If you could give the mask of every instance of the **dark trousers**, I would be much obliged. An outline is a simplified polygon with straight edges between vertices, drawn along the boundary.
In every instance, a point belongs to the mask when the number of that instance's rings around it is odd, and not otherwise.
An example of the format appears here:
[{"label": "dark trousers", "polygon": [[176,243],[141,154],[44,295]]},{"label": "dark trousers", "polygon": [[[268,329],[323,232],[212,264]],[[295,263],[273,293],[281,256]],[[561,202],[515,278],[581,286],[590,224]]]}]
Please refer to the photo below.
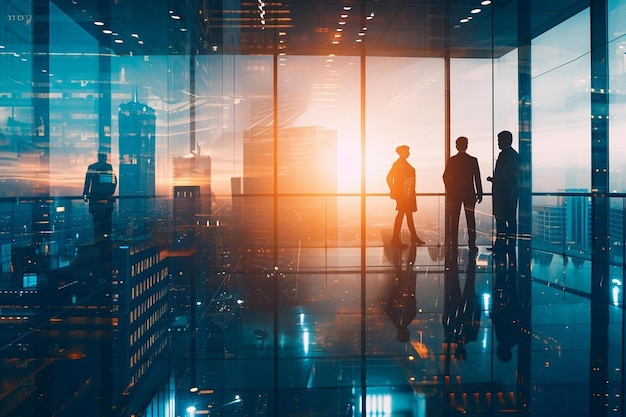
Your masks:
[{"label": "dark trousers", "polygon": [[109,211],[100,211],[92,213],[93,219],[93,225],[94,241],[97,243],[101,242],[106,239],[110,239],[112,231],[112,213]]},{"label": "dark trousers", "polygon": [[446,200],[446,225],[445,225],[447,236],[448,234],[447,243],[453,248],[458,247],[458,234],[461,205],[464,208],[468,233],[468,242],[470,249],[476,247],[476,232],[475,209],[476,199],[474,195],[461,199],[448,197]]}]

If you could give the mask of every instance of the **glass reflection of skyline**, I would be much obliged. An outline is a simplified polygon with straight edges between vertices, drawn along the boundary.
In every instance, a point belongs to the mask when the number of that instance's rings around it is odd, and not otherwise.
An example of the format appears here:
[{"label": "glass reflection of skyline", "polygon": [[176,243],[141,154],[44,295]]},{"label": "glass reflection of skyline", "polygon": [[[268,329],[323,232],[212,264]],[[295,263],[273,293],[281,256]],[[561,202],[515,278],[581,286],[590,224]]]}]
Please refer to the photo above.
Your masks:
[{"label": "glass reflection of skyline", "polygon": [[[280,59],[275,87],[272,56],[198,56],[192,90],[188,56],[110,56],[110,71],[102,75],[95,42],[77,40],[74,46],[85,54],[51,53],[46,105],[31,89],[42,77],[12,54],[1,54],[0,111],[0,236],[2,268],[0,278],[0,347],[4,385],[0,402],[17,415],[48,415],[50,410],[72,412],[97,403],[104,416],[114,403],[118,415],[155,408],[158,415],[183,415],[191,397],[208,409],[267,413],[269,382],[292,383],[296,404],[301,391],[338,389],[336,401],[352,410],[359,365],[355,354],[383,360],[372,367],[365,404],[373,413],[430,406],[433,401],[407,391],[406,374],[435,391],[442,365],[458,375],[458,399],[494,376],[487,365],[461,378],[465,364],[447,358],[442,343],[440,289],[443,264],[443,170],[445,159],[444,59],[366,57],[366,108],[361,114],[360,57],[287,56]],[[556,194],[532,197],[533,271],[549,284],[570,285],[575,291],[590,292],[591,228],[588,74],[588,12],[584,12],[534,40],[533,191]],[[483,178],[491,174],[497,151],[492,132],[517,126],[517,51],[496,59],[451,59],[451,140],[460,135],[470,136],[470,153],[479,157]],[[419,366],[404,362],[407,350],[389,342],[384,302],[394,263],[407,261],[387,246],[394,210],[384,179],[398,144],[411,145],[411,161],[418,169],[418,210],[415,224],[428,245],[413,253],[407,273],[416,271],[418,315],[410,324],[421,339],[410,341],[425,361]],[[86,168],[102,148],[110,150],[109,159],[119,176],[111,253],[93,244],[90,213],[80,197]],[[120,109],[133,101],[154,111],[154,147],[142,154],[152,168],[135,171],[128,167],[140,153],[123,147],[143,134],[122,128]],[[494,230],[489,196],[477,209],[479,255],[477,289],[489,311],[491,255],[482,249],[491,245]],[[612,248],[624,247],[623,200],[617,197],[611,202],[609,230]],[[53,40],[65,45],[65,36],[83,40],[81,29],[52,6],[66,32],[51,30]],[[110,125],[100,132],[102,81],[110,83]],[[611,255],[612,289],[619,293],[624,255],[617,249]],[[503,386],[477,389],[507,395],[515,384],[514,368],[501,367]],[[491,347],[485,330],[470,348],[472,358]],[[316,362],[293,373],[289,365],[274,365],[275,358]],[[620,168],[611,167],[612,189],[625,189]],[[378,392],[391,380],[401,388],[397,396]],[[619,167],[621,142],[612,140],[612,159]],[[147,187],[124,192],[132,177]],[[562,340],[539,340],[560,353]],[[234,370],[223,371],[225,359],[234,359]],[[66,386],[57,387],[58,375],[67,375]],[[42,123],[42,107],[47,109],[48,123]],[[285,414],[293,405],[279,402]]]}]

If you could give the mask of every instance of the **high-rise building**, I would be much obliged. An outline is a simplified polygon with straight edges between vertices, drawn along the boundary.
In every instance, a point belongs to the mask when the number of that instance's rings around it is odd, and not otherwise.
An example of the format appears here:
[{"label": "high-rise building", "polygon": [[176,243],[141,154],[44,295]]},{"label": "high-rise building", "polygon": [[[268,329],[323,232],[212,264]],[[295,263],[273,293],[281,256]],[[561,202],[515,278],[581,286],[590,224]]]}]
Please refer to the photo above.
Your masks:
[{"label": "high-rise building", "polygon": [[535,204],[533,207],[533,234],[537,243],[560,246],[564,244],[566,219],[565,216],[565,208],[561,205],[547,205]]},{"label": "high-rise building", "polygon": [[123,245],[114,249],[113,257],[113,288],[111,312],[111,319],[113,324],[112,345],[113,392],[127,396],[127,400],[112,398],[115,403],[123,403],[128,408],[115,415],[132,415],[136,409],[143,409],[151,398],[145,396],[154,384],[160,385],[168,378],[166,369],[160,366],[167,362],[169,317],[168,289],[169,273],[165,253],[159,246],[146,242],[135,242],[131,245]]},{"label": "high-rise building", "polygon": [[590,213],[590,200],[587,195],[588,189],[566,189],[558,191],[570,194],[559,198],[559,205],[564,206],[566,223],[565,226],[565,240],[568,245],[582,248],[590,246],[590,226],[591,222]]},{"label": "high-rise building", "polygon": [[275,168],[273,128],[255,128],[244,131],[243,170],[243,193],[246,197],[242,212],[241,226],[247,236],[262,242],[273,235],[274,177],[276,169],[277,215],[277,238],[283,241],[313,246],[324,245],[327,240],[335,238],[337,231],[337,198],[331,196],[337,193],[337,131],[314,126],[281,128],[277,140],[278,164]]},{"label": "high-rise building", "polygon": [[127,232],[129,236],[140,235],[146,233],[148,223],[154,210],[155,184],[155,158],[156,114],[154,109],[146,105],[138,102],[135,94],[133,101],[120,105],[119,112],[119,151],[120,155],[119,172],[119,208],[120,224],[128,224]]},{"label": "high-rise building", "polygon": [[199,147],[197,152],[193,152],[187,155],[174,157],[173,162],[173,178],[174,186],[199,186],[200,198],[198,211],[194,214],[206,216],[211,214],[211,206],[212,202],[211,195],[211,159],[209,155],[201,155]]},{"label": "high-rise building", "polygon": [[200,211],[201,195],[201,191],[199,186],[193,186],[174,186],[173,209],[173,223],[175,230],[179,233],[183,233],[187,231],[193,232],[196,222],[196,218]]}]

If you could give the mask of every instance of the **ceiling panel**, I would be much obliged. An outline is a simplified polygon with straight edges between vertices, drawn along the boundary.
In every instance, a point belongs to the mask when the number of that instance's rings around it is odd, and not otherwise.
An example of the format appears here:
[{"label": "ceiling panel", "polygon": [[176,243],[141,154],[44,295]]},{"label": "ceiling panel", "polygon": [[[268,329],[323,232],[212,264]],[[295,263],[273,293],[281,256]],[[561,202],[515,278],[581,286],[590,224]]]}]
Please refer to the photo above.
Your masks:
[{"label": "ceiling panel", "polygon": [[[282,53],[296,55],[360,55],[364,50],[366,55],[387,56],[421,56],[484,57],[500,56],[517,46],[519,13],[529,12],[532,36],[536,36],[585,8],[589,1],[563,0],[535,0],[523,2],[528,10],[519,12],[518,1],[495,1],[487,5],[481,5],[481,0],[393,0],[337,1],[325,0],[271,1],[256,0],[240,1],[192,0],[186,2],[175,0],[53,0],[56,5],[78,23],[105,47],[120,55],[189,54],[192,50],[199,54],[265,54]],[[103,26],[96,26],[95,21],[103,22]]]}]

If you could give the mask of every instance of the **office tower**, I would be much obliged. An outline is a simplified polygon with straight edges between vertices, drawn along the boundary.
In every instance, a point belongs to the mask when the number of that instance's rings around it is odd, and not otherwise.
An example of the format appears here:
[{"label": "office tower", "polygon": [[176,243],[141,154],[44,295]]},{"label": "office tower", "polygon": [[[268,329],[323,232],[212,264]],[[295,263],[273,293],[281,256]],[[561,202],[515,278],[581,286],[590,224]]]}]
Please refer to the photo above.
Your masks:
[{"label": "office tower", "polygon": [[565,213],[565,208],[561,205],[535,204],[533,207],[533,235],[537,244],[548,245],[555,245],[559,246],[563,245],[565,237],[565,226],[566,222]]},{"label": "office tower", "polygon": [[201,198],[200,186],[174,186],[173,211],[173,224],[175,231],[173,245],[183,244],[183,241],[188,241],[193,238],[196,220],[200,210]]},{"label": "office tower", "polygon": [[111,378],[113,403],[125,405],[114,415],[131,415],[138,410],[143,409],[151,398],[147,396],[168,379],[167,366],[163,367],[167,362],[169,315],[168,290],[169,274],[165,253],[160,246],[154,245],[146,241],[134,241],[131,245],[123,245],[114,249],[113,260],[113,284],[111,318],[113,324],[111,365],[113,370]]},{"label": "office tower", "polygon": [[209,155],[201,155],[199,145],[198,150],[187,155],[183,156],[174,157],[173,162],[173,176],[174,186],[198,186],[200,193],[200,204],[195,214],[198,215],[207,216],[211,214],[211,206],[212,202],[211,193],[211,159]]},{"label": "office tower", "polygon": [[563,206],[565,210],[566,227],[565,234],[565,240],[568,245],[580,248],[584,248],[590,246],[590,202],[589,197],[583,194],[589,193],[587,189],[566,189],[558,191],[570,194],[582,194],[580,195],[570,195],[559,198],[559,205]]},{"label": "office tower", "polygon": [[155,110],[145,104],[139,103],[135,95],[133,101],[120,105],[119,112],[119,151],[120,155],[119,172],[119,213],[121,225],[128,225],[126,233],[129,237],[146,233],[148,224],[154,212],[155,184],[155,129],[156,117]]},{"label": "office tower", "polygon": [[272,238],[274,221],[274,175],[276,175],[277,197],[277,231],[279,240],[296,244],[315,246],[323,245],[329,240],[336,239],[337,227],[337,201],[334,195],[337,191],[337,131],[314,126],[308,127],[292,127],[280,129],[277,141],[278,165],[274,168],[274,145],[273,128],[254,128],[244,132],[244,166],[242,214],[241,225],[246,235],[260,243]]}]

